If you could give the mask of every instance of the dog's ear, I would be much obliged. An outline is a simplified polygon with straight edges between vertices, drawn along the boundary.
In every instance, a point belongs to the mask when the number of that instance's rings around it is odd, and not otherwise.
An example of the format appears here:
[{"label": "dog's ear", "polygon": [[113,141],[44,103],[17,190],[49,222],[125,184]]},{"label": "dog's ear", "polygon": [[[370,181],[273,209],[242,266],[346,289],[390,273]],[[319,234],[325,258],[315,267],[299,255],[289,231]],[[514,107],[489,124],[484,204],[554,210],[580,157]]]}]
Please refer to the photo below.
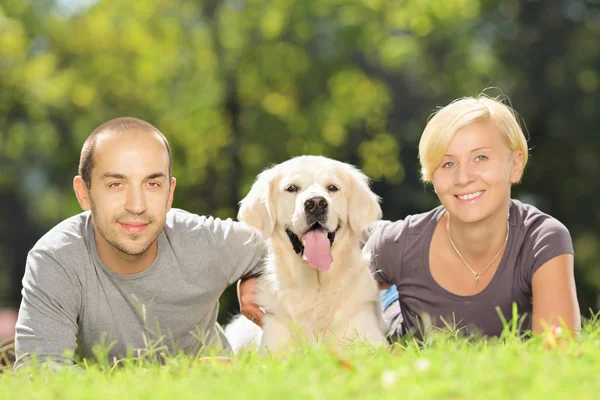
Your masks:
[{"label": "dog's ear", "polygon": [[260,173],[246,196],[240,203],[240,208],[237,216],[238,220],[246,223],[256,228],[262,232],[264,240],[272,235],[276,221],[276,212],[273,193],[276,175],[275,170],[271,168]]},{"label": "dog's ear", "polygon": [[351,228],[355,234],[360,234],[363,229],[371,223],[381,219],[382,215],[382,211],[379,203],[380,199],[370,188],[369,183],[369,179],[366,175],[356,168],[352,168],[351,175],[351,187],[349,201],[348,217]]}]

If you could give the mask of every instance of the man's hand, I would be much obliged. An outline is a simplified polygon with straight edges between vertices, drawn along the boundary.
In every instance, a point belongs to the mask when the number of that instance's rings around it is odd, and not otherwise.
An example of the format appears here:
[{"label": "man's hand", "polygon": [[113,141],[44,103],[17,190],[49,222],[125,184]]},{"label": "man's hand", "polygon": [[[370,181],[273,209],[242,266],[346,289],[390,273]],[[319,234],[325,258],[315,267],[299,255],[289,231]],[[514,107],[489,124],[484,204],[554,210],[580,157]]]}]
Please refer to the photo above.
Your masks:
[{"label": "man's hand", "polygon": [[257,278],[255,277],[239,280],[237,286],[237,292],[241,313],[247,318],[256,324],[262,327],[264,313],[255,301],[256,294]]}]

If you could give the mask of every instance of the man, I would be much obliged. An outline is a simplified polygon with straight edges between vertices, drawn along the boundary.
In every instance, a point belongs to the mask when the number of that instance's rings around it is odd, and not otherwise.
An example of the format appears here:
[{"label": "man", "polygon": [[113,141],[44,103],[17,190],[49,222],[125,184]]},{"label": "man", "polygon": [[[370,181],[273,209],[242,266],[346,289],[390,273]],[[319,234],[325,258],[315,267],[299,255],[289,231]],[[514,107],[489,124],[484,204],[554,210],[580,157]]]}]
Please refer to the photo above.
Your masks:
[{"label": "man", "polygon": [[50,362],[53,368],[75,364],[73,354],[94,359],[94,346],[103,345],[109,347],[108,356],[111,362],[128,354],[138,355],[183,352],[195,355],[206,347],[217,348],[226,354],[229,346],[217,321],[218,300],[225,289],[240,278],[258,273],[264,250],[252,228],[237,222],[204,217],[171,208],[176,181],[171,172],[172,161],[170,147],[165,137],[149,123],[133,118],[117,118],[101,125],[90,134],[82,149],[78,175],[73,182],[76,197],[84,212],[60,223],[41,238],[28,255],[23,284],[23,297],[16,327],[16,370],[34,362]]}]

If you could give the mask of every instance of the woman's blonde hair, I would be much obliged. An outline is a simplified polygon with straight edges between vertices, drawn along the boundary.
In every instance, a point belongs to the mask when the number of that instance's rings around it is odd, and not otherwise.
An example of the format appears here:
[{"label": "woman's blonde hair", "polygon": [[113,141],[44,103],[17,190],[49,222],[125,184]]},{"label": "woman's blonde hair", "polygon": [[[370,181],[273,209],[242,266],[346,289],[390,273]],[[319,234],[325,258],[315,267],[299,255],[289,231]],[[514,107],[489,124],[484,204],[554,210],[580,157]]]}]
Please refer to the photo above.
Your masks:
[{"label": "woman's blonde hair", "polygon": [[517,120],[517,113],[510,107],[498,99],[490,98],[482,94],[478,98],[468,97],[458,99],[436,112],[430,120],[425,128],[419,143],[419,158],[421,165],[422,181],[430,182],[434,170],[439,166],[446,152],[455,133],[461,128],[476,122],[493,121],[498,131],[504,134],[507,145],[511,151],[521,151],[523,155],[523,169],[525,168],[528,158],[527,140]]}]

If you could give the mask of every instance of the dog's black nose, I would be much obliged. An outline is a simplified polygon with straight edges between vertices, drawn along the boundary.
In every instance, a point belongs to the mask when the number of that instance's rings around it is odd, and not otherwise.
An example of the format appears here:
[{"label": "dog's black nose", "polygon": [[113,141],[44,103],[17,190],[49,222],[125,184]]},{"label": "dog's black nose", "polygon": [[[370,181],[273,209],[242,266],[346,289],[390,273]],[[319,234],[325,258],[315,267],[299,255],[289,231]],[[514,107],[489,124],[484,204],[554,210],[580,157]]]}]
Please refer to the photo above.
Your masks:
[{"label": "dog's black nose", "polygon": [[328,204],[325,198],[318,196],[305,200],[304,205],[306,211],[312,213],[320,213],[328,209]]}]

